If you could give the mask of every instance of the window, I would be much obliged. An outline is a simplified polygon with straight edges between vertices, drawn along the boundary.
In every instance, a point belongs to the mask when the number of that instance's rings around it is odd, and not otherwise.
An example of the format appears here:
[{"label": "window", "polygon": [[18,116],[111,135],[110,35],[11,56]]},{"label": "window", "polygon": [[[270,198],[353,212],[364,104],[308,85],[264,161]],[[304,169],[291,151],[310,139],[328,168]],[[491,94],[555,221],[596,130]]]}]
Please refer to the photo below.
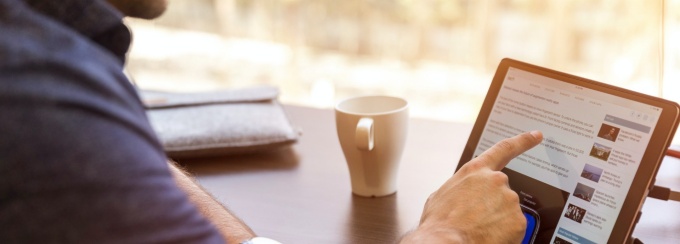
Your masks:
[{"label": "window", "polygon": [[410,100],[412,116],[466,122],[474,121],[498,62],[505,56],[680,102],[680,22],[680,0],[641,1],[637,0],[560,0],[552,1],[532,0],[480,1],[460,0],[352,0],[344,1],[322,0],[173,0],[167,13],[156,21],[128,20],[135,34],[133,48],[129,56],[128,71],[142,88],[176,91],[194,91],[262,85],[274,85],[281,89],[281,100],[286,103],[331,108],[338,99],[363,94],[380,94],[400,96]]}]

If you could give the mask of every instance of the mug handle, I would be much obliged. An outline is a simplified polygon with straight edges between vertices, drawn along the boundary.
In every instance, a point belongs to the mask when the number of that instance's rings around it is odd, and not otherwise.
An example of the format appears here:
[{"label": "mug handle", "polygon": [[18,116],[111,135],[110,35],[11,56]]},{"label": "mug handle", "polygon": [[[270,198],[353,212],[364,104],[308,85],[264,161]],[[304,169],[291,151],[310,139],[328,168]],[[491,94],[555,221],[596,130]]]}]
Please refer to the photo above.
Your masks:
[{"label": "mug handle", "polygon": [[371,151],[374,147],[374,123],[373,119],[369,118],[361,118],[358,122],[356,127],[355,140],[356,145],[359,150],[366,151]]}]

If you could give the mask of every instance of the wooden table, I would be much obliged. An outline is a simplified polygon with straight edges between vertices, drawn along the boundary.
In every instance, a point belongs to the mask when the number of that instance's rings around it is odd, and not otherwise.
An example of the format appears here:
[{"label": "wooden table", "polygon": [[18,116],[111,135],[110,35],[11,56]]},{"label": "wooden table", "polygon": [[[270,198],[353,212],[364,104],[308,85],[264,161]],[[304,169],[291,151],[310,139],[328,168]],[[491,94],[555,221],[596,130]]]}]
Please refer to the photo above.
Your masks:
[{"label": "wooden table", "polygon": [[[454,171],[472,126],[468,124],[412,119],[410,125],[408,139],[401,163],[397,194],[380,198],[365,198],[352,195],[347,167],[336,135],[333,111],[293,106],[286,106],[287,112],[293,124],[302,128],[303,134],[298,143],[286,149],[264,154],[180,161],[197,177],[202,185],[253,228],[257,234],[279,240],[284,243],[394,243],[401,235],[417,226],[423,206],[429,194],[438,188]],[[641,219],[634,235],[647,243],[680,243],[680,203],[649,199],[645,205]],[[658,184],[680,190],[680,160],[667,158],[659,175]]]}]

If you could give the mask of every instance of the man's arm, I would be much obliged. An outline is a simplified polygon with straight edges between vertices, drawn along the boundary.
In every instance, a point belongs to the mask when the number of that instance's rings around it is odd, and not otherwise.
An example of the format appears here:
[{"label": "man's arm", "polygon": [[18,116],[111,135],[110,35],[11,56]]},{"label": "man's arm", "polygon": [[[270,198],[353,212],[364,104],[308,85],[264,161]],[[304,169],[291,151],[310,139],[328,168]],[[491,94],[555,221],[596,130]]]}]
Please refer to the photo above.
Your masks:
[{"label": "man's arm", "polygon": [[200,213],[207,219],[214,224],[225,240],[229,243],[240,243],[255,236],[254,232],[242,221],[236,217],[225,207],[216,200],[206,191],[186,172],[178,167],[175,163],[170,161],[169,166],[176,183],[188,196],[190,201],[195,204]]},{"label": "man's arm", "polygon": [[517,243],[521,242],[526,226],[526,220],[520,209],[518,195],[508,187],[508,177],[500,171],[510,160],[542,142],[542,133],[536,132],[526,133],[499,142],[481,155],[467,163],[427,199],[419,227],[414,231],[408,234],[402,239],[402,243]]}]

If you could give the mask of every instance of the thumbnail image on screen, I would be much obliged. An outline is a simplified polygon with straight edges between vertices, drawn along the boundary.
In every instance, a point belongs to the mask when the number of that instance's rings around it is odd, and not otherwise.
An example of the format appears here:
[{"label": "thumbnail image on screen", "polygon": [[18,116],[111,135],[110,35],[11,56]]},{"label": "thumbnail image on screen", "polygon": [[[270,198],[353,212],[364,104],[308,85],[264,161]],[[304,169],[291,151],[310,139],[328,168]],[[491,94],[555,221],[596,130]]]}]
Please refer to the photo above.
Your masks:
[{"label": "thumbnail image on screen", "polygon": [[614,142],[615,142],[620,130],[620,128],[610,125],[603,123],[601,126],[600,130],[598,133],[598,137]]},{"label": "thumbnail image on screen", "polygon": [[581,177],[590,180],[594,182],[598,183],[603,172],[603,169],[597,167],[586,163],[581,174]]}]

